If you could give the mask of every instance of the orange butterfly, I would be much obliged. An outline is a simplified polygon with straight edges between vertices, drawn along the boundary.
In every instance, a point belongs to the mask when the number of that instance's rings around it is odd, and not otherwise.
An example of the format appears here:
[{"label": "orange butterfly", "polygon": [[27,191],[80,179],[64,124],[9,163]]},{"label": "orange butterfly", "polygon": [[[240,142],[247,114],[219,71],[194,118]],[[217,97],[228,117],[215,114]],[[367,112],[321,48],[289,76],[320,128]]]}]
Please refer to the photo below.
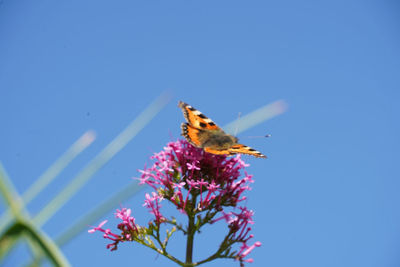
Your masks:
[{"label": "orange butterfly", "polygon": [[182,135],[193,145],[202,148],[207,152],[219,155],[233,155],[239,153],[252,155],[261,158],[266,158],[266,156],[256,150],[242,144],[237,143],[239,139],[231,135],[227,134],[210,119],[190,105],[180,101],[178,105],[182,110],[187,123],[181,123]]}]

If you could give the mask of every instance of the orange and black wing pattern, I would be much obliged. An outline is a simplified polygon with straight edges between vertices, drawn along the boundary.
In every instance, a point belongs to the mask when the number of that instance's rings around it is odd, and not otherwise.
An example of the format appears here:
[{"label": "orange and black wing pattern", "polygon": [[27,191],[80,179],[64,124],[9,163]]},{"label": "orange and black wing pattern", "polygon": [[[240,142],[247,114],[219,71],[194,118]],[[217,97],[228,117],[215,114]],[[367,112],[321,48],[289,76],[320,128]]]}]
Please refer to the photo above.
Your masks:
[{"label": "orange and black wing pattern", "polygon": [[260,158],[265,158],[267,157],[260,152],[252,148],[242,144],[235,144],[230,148],[228,149],[231,155],[232,154],[236,154],[238,153],[251,155]]},{"label": "orange and black wing pattern", "polygon": [[208,147],[205,147],[204,150],[205,151],[212,154],[221,155],[233,155],[236,154],[232,152],[228,149],[225,149],[219,150]]},{"label": "orange and black wing pattern", "polygon": [[191,106],[185,103],[180,101],[178,105],[182,110],[185,118],[190,126],[191,126],[195,128],[207,130],[217,130],[222,131],[220,127],[219,127],[210,119],[198,110]]},{"label": "orange and black wing pattern", "polygon": [[203,148],[206,152],[218,155],[248,154],[260,158],[266,158],[266,156],[256,150],[242,144],[237,144],[237,138],[228,134],[227,134],[210,119],[202,113],[193,107],[185,103],[180,101],[178,105],[182,110],[187,123],[182,123],[181,127],[183,136],[194,146]]},{"label": "orange and black wing pattern", "polygon": [[181,126],[182,134],[185,138],[188,141],[193,145],[197,147],[202,147],[204,137],[204,131],[191,126],[189,123],[182,123]]}]

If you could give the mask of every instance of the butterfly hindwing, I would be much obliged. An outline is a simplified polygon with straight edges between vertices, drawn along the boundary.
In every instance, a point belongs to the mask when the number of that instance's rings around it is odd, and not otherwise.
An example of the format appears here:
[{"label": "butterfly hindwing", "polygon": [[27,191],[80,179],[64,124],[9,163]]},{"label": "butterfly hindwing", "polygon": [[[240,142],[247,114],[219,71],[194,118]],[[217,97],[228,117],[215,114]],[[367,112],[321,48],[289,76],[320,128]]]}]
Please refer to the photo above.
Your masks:
[{"label": "butterfly hindwing", "polygon": [[180,101],[178,105],[182,110],[185,118],[189,124],[193,127],[200,129],[211,130],[221,130],[221,128],[217,126],[214,122],[202,113],[193,107],[185,103]]},{"label": "butterfly hindwing", "polygon": [[181,125],[182,135],[192,144],[198,147],[202,146],[201,145],[199,134],[200,130],[196,128],[192,127],[187,123],[182,123]]},{"label": "butterfly hindwing", "polygon": [[256,157],[262,158],[266,158],[267,157],[260,152],[254,149],[242,144],[236,144],[229,148],[229,152],[233,154],[239,153],[244,154],[252,155]]},{"label": "butterfly hindwing", "polygon": [[197,147],[203,147],[203,145],[206,141],[208,138],[208,132],[191,126],[190,124],[186,123],[182,123],[181,126],[182,131],[182,135],[192,144]]},{"label": "butterfly hindwing", "polygon": [[221,150],[217,150],[209,147],[205,147],[204,150],[205,151],[209,153],[210,153],[218,155],[232,155],[236,153],[232,153],[229,149]]}]

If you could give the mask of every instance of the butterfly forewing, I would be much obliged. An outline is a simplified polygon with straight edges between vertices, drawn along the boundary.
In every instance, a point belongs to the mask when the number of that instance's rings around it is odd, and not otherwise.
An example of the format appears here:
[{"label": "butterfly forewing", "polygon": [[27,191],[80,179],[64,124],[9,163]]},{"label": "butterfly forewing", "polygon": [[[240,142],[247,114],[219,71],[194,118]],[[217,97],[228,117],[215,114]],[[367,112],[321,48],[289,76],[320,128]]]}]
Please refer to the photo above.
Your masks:
[{"label": "butterfly forewing", "polygon": [[221,130],[221,128],[217,126],[214,122],[202,113],[193,107],[183,102],[179,102],[179,106],[182,110],[185,118],[189,124],[193,127],[201,129],[210,130]]}]

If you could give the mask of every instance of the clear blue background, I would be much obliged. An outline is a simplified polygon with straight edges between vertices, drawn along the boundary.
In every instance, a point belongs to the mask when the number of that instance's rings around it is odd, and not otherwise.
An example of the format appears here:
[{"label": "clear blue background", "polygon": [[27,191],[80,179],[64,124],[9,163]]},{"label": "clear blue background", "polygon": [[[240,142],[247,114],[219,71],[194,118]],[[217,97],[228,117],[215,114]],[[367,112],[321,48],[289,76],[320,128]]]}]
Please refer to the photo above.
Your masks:
[{"label": "clear blue background", "polygon": [[[253,233],[264,244],[250,255],[256,261],[248,266],[365,267],[400,266],[399,156],[400,6],[397,1],[366,0],[354,1],[127,1],[42,1],[2,0],[0,6],[0,158],[19,191],[24,192],[34,180],[86,130],[93,129],[98,133],[97,141],[64,171],[59,179],[28,207],[34,215],[62,189],[73,176],[161,92],[169,88],[174,97],[168,106],[120,153],[94,176],[92,181],[42,228],[54,238],[74,221],[112,193],[127,185],[148,160],[148,156],[162,148],[168,141],[179,137],[182,114],[176,105],[179,99],[188,102],[222,125],[236,119],[238,112],[245,114],[270,102],[283,98],[289,105],[288,112],[247,131],[240,136],[272,133],[271,139],[251,139],[242,141],[270,156],[267,160],[246,157],[256,181],[248,195],[248,206],[256,212]],[[83,233],[62,249],[74,266],[108,266],[115,264],[134,266],[176,266],[171,262],[138,244],[123,244],[118,251],[111,253],[105,249],[105,242],[100,235]],[[146,223],[142,191],[122,205],[134,208],[140,223]],[[195,260],[220,243],[212,234],[195,244]],[[5,263],[8,267],[27,261],[18,256],[25,252],[20,248]],[[177,236],[174,250],[183,256],[184,240]],[[220,260],[204,266],[232,266],[232,260]],[[103,218],[113,218],[112,212]]]}]

